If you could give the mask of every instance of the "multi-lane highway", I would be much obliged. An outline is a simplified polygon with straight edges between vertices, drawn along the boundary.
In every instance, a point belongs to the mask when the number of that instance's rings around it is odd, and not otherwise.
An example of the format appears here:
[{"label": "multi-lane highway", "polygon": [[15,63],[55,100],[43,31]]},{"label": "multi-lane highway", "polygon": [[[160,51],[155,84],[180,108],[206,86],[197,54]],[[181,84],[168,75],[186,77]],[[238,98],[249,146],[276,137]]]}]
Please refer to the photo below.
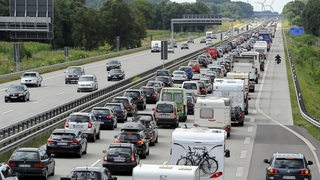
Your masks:
[{"label": "multi-lane highway", "polygon": [[[246,116],[244,127],[232,127],[231,137],[227,141],[227,147],[231,152],[231,157],[226,159],[225,168],[225,180],[250,180],[265,179],[265,166],[263,159],[268,158],[275,152],[301,152],[305,154],[308,160],[312,160],[315,164],[310,167],[314,179],[320,179],[318,159],[320,155],[319,150],[319,141],[316,141],[300,128],[293,125],[286,70],[285,63],[277,64],[274,61],[274,55],[279,54],[284,60],[284,53],[281,29],[278,27],[274,41],[270,52],[264,73],[256,86],[256,93],[250,93],[249,110],[249,115]],[[4,126],[31,116],[77,98],[86,93],[76,93],[76,85],[69,85],[64,84],[64,75],[63,70],[42,75],[44,79],[42,88],[30,88],[31,92],[31,101],[26,103],[4,103],[2,98],[0,102],[0,127]],[[81,159],[75,158],[56,158],[56,175],[48,179],[56,180],[63,176],[67,175],[73,167],[80,166],[101,166],[103,154],[102,150],[106,149],[109,144],[113,142],[113,136],[119,131],[121,124],[114,130],[103,130],[101,133],[101,139],[93,143],[89,143],[88,150],[88,154],[84,155]],[[128,77],[138,74],[142,71],[162,64],[159,53],[150,53],[150,50],[120,57],[119,58]],[[150,155],[145,159],[140,162],[144,163],[149,163],[162,164],[169,161],[170,154],[171,129],[159,128],[159,143],[150,148]],[[98,76],[99,88],[109,86],[117,82],[107,82],[106,77],[105,62],[101,61],[96,63],[89,64],[84,66],[87,74],[95,73]],[[181,50],[177,48],[175,54],[169,54],[169,60],[186,54],[204,47],[204,44],[199,44],[197,40],[195,43],[190,45],[190,50]],[[121,180],[126,180],[133,179],[129,175],[115,175]],[[3,90],[10,84],[20,82],[17,81],[8,83],[1,84],[0,89]],[[193,116],[188,116],[187,125],[193,124]],[[153,105],[148,105],[146,111],[151,111]],[[313,145],[316,150],[313,152]],[[303,138],[297,133],[301,133]]]}]

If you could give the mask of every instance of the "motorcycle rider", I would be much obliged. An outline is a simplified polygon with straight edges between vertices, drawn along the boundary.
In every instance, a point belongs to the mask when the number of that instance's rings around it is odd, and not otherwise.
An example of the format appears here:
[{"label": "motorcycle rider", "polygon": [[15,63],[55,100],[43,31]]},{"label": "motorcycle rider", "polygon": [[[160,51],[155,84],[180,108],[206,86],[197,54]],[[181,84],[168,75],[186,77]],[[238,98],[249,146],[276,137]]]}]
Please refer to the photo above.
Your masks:
[{"label": "motorcycle rider", "polygon": [[277,59],[275,59],[278,63],[278,60],[280,64],[281,60],[281,57],[278,53],[276,57],[275,58]]}]

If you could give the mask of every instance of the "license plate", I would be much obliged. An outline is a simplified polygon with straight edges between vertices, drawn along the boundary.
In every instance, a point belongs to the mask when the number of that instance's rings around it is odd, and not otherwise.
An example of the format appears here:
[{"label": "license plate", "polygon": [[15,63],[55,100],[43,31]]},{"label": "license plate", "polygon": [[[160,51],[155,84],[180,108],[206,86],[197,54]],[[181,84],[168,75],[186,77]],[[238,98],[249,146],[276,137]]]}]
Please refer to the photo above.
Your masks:
[{"label": "license plate", "polygon": [[115,157],[114,160],[114,162],[125,162],[125,158],[119,157]]},{"label": "license plate", "polygon": [[28,168],[32,166],[29,164],[19,164],[19,167],[28,167]]},{"label": "license plate", "polygon": [[83,125],[73,125],[73,128],[82,129],[83,127]]},{"label": "license plate", "polygon": [[16,96],[12,96],[11,98],[16,99],[17,97]]},{"label": "license plate", "polygon": [[160,114],[160,117],[169,117],[169,115],[165,114]]},{"label": "license plate", "polygon": [[296,179],[295,176],[283,176],[282,179]]},{"label": "license plate", "polygon": [[64,142],[62,143],[57,143],[57,145],[67,145],[69,143]]}]

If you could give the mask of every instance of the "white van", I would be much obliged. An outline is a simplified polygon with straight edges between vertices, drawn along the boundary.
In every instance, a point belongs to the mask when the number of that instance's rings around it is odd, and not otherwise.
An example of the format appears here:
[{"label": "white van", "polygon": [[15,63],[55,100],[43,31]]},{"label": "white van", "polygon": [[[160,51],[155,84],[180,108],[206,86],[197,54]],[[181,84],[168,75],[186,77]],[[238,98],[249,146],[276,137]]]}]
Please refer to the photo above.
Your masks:
[{"label": "white van", "polygon": [[222,129],[226,131],[227,133],[227,137],[229,137],[231,132],[231,109],[230,100],[226,98],[206,97],[198,97],[194,109],[195,124],[196,124],[203,127],[214,128]]},{"label": "white van", "polygon": [[166,165],[144,164],[141,164],[133,168],[132,179],[135,180],[200,180],[200,174],[199,167],[197,166],[187,166],[167,165]]},{"label": "white van", "polygon": [[[226,139],[226,131],[219,129],[212,129],[201,127],[184,127],[182,128],[176,128],[172,133],[172,139],[170,159],[170,163],[173,165],[178,165],[186,167],[186,165],[199,166],[200,174],[200,179],[207,179],[224,180],[224,163],[225,157],[230,157],[230,151],[225,149]],[[200,158],[196,156],[199,154]],[[210,166],[207,165],[210,164]]]},{"label": "white van", "polygon": [[206,91],[205,87],[201,88],[199,82],[197,81],[184,81],[182,84],[181,88],[185,89],[186,93],[192,93],[196,95],[197,96],[203,94],[205,93],[203,92],[207,92]]}]

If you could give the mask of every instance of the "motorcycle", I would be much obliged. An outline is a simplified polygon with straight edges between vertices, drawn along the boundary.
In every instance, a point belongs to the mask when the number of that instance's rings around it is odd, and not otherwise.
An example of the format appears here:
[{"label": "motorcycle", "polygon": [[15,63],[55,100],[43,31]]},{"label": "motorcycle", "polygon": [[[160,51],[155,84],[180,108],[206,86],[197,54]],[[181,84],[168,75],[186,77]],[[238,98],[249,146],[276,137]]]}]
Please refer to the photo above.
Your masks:
[{"label": "motorcycle", "polygon": [[276,58],[275,60],[277,64],[281,63],[281,59],[280,58]]}]

